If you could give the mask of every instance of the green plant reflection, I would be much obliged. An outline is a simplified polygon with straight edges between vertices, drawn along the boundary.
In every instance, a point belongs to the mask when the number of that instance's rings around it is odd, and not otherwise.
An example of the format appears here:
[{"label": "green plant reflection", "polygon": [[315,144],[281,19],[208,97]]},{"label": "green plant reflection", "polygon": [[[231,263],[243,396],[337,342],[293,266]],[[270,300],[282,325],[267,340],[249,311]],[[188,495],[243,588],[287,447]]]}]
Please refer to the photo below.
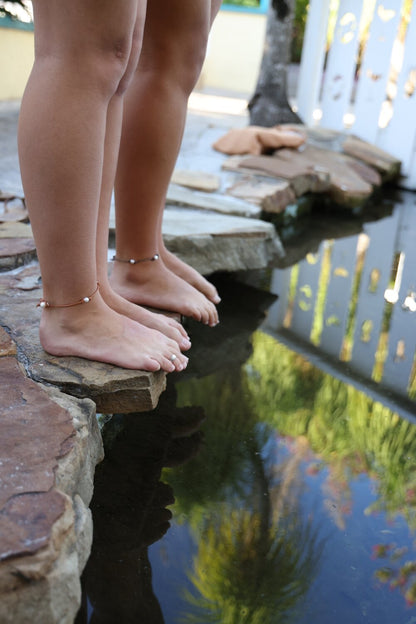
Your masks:
[{"label": "green plant reflection", "polygon": [[[198,547],[190,576],[194,590],[186,595],[194,610],[185,617],[185,622],[284,622],[294,617],[316,572],[322,545],[318,545],[318,532],[302,519],[298,502],[305,478],[300,469],[301,462],[307,463],[306,474],[312,477],[325,469],[324,504],[334,523],[342,530],[352,505],[351,482],[364,473],[376,484],[376,500],[366,510],[367,514],[383,512],[391,519],[403,515],[412,531],[416,528],[416,426],[354,388],[320,371],[299,355],[289,350],[268,335],[258,332],[253,335],[253,354],[244,366],[224,374],[178,384],[178,403],[184,405],[204,405],[208,418],[205,432],[208,452],[202,454],[190,465],[175,473],[165,474],[177,494],[177,508],[188,513]],[[391,573],[392,587],[399,587],[409,604],[413,604],[416,586],[413,582],[416,565],[402,548],[396,547],[402,558]],[[277,430],[280,437],[291,441],[291,457],[270,457],[270,441]],[[383,580],[383,568],[376,578]]]},{"label": "green plant reflection", "polygon": [[247,374],[238,368],[226,375],[216,374],[201,380],[193,380],[177,386],[179,403],[193,405],[201,402],[207,415],[205,430],[206,452],[202,452],[191,464],[174,471],[165,470],[164,477],[175,490],[177,517],[185,511],[192,528],[198,547],[189,576],[193,589],[184,593],[191,610],[183,617],[183,622],[259,623],[286,622],[295,618],[297,606],[312,582],[319,564],[322,545],[310,520],[303,518],[298,506],[299,495],[302,485],[300,466],[308,449],[300,443],[294,455],[277,461],[275,444],[268,449],[267,441],[274,438],[274,431],[260,423],[247,395]]}]

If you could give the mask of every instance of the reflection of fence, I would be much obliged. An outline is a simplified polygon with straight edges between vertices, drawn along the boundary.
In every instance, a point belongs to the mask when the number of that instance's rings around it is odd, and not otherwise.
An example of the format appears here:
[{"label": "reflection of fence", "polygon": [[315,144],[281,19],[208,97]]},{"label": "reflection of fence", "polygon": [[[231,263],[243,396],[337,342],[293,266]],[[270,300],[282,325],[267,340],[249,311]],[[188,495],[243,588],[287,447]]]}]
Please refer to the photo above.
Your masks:
[{"label": "reflection of fence", "polygon": [[403,204],[397,206],[390,217],[365,225],[362,234],[321,244],[318,253],[309,255],[295,267],[274,271],[272,289],[280,297],[269,312],[266,327],[274,331],[284,330],[286,334],[315,344],[321,353],[348,362],[348,368],[367,379],[375,381],[403,396],[414,395],[415,364],[416,336],[416,196],[405,192]]},{"label": "reflection of fence", "polygon": [[330,10],[330,0],[311,0],[298,85],[298,111],[304,122],[308,124],[313,123],[314,111],[319,105],[322,111],[321,125],[339,130],[343,129],[346,124],[351,125],[352,132],[386,150],[402,161],[409,188],[416,188],[416,65],[416,2],[413,2],[410,16],[409,1],[402,0],[340,0],[333,38],[328,55],[325,70],[324,64],[327,41],[327,27]]}]

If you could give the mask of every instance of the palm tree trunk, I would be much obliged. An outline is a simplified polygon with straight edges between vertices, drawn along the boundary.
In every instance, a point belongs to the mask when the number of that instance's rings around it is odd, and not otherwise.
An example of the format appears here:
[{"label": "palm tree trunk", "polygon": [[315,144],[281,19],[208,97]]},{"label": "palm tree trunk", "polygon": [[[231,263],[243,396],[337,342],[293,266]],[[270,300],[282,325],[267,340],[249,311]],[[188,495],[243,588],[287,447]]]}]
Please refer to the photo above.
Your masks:
[{"label": "palm tree trunk", "polygon": [[249,103],[250,119],[250,124],[270,127],[280,123],[299,123],[301,119],[292,111],[287,98],[287,68],[290,58],[291,39],[295,0],[271,0],[268,13],[265,44],[259,77],[255,91]]}]

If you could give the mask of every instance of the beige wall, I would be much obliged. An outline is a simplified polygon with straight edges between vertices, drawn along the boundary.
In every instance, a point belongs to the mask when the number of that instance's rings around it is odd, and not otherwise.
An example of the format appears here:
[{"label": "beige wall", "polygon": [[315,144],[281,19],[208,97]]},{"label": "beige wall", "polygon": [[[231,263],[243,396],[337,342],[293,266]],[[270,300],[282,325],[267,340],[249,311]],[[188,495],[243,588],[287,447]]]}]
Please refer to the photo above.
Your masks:
[{"label": "beige wall", "polygon": [[0,100],[20,99],[23,93],[33,62],[33,32],[11,28],[0,28],[0,57],[2,60],[2,65],[0,77]]},{"label": "beige wall", "polygon": [[198,85],[199,89],[208,88],[251,94],[256,85],[264,44],[266,25],[266,15],[222,10],[217,16],[213,25],[209,41],[207,55]]},{"label": "beige wall", "polygon": [[[267,15],[221,10],[214,23],[209,41],[207,55],[197,87],[201,89],[207,88],[238,92],[242,94],[251,94],[255,87],[263,50]],[[33,61],[33,32],[11,28],[0,28],[0,56],[2,63],[0,82],[0,100],[19,99],[22,95]]]}]

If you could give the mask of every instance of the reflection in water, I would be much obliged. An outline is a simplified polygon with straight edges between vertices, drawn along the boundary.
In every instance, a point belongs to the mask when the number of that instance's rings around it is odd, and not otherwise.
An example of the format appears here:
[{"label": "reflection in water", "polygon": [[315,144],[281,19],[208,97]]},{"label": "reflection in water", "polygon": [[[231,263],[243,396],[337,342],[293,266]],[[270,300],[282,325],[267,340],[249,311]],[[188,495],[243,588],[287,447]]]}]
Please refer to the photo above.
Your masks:
[{"label": "reflection in water", "polygon": [[[298,503],[302,486],[300,467],[307,449],[300,440],[295,454],[285,458],[269,440],[273,440],[275,433],[272,429],[261,425],[248,400],[241,370],[238,366],[224,375],[215,374],[198,382],[178,385],[179,399],[186,402],[204,404],[208,417],[205,429],[206,445],[197,459],[179,473],[171,471],[164,474],[178,494],[178,511],[186,507],[196,549],[188,573],[191,585],[184,593],[186,608],[181,620],[191,623],[223,622],[228,624],[296,621],[300,601],[306,594],[317,570],[322,549],[317,530],[310,519],[303,517]],[[212,488],[211,474],[223,476]],[[193,480],[196,473],[199,481]]]},{"label": "reflection in water", "polygon": [[[84,607],[76,622],[131,623],[269,624],[291,622],[298,624],[407,624],[416,621],[414,606],[416,595],[416,431],[414,406],[407,396],[406,412],[379,392],[375,401],[356,381],[354,350],[368,345],[379,354],[391,341],[394,316],[386,289],[397,293],[400,306],[411,282],[400,250],[386,284],[382,263],[368,262],[374,249],[371,239],[354,247],[353,257],[348,256],[349,238],[325,245],[322,253],[304,259],[311,276],[318,275],[317,282],[301,280],[301,268],[290,269],[287,294],[284,281],[277,283],[278,303],[273,305],[267,321],[268,332],[283,308],[286,326],[270,336],[257,329],[274,298],[267,293],[226,280],[219,285],[223,298],[220,326],[214,330],[189,324],[194,344],[190,366],[184,374],[172,378],[157,410],[151,413],[115,417],[105,426],[106,458],[98,470],[93,505],[95,535],[93,552],[84,575]],[[296,337],[314,341],[316,352],[333,355],[317,367],[301,354],[306,349],[293,339],[288,349],[287,331],[294,332],[303,328]],[[386,373],[386,354],[380,363],[372,364],[374,383]],[[404,354],[413,340],[409,326],[405,324]],[[351,285],[345,312],[345,279]],[[385,227],[382,221],[371,225],[378,241],[377,226]],[[385,338],[375,340],[377,326]],[[298,320],[306,313],[310,323]]]},{"label": "reflection in water", "polygon": [[360,376],[399,396],[412,398],[416,396],[415,352],[416,348],[416,279],[414,269],[416,261],[416,198],[414,193],[403,192],[389,216],[374,222],[363,224],[363,231],[321,242],[314,253],[305,253],[304,258],[294,266],[274,271],[272,290],[279,293],[279,299],[272,310],[267,323],[269,329],[280,332],[288,339],[302,340],[317,347],[319,352],[341,361],[348,362],[351,373]]},{"label": "reflection in water", "polygon": [[158,601],[153,591],[151,569],[148,557],[148,547],[163,536],[169,528],[172,514],[166,507],[175,503],[171,487],[160,481],[162,466],[174,466],[188,460],[198,452],[202,439],[199,428],[204,416],[200,408],[175,409],[171,394],[166,392],[157,413],[133,414],[114,416],[103,428],[106,458],[96,471],[94,495],[91,507],[94,521],[94,538],[92,552],[83,575],[83,606],[76,620],[77,624],[89,622],[93,624],[136,623],[162,624],[164,620]]}]

